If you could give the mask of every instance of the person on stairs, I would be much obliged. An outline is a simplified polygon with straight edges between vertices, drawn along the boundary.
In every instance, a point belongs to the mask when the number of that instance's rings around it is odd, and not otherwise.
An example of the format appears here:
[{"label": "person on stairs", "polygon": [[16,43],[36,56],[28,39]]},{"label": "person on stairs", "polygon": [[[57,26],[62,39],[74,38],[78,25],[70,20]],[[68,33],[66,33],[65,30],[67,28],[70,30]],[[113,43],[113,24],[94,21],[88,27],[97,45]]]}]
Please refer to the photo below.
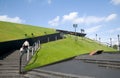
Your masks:
[{"label": "person on stairs", "polygon": [[26,53],[29,48],[29,42],[26,40],[23,44],[21,48],[20,47],[20,52],[25,52]]}]

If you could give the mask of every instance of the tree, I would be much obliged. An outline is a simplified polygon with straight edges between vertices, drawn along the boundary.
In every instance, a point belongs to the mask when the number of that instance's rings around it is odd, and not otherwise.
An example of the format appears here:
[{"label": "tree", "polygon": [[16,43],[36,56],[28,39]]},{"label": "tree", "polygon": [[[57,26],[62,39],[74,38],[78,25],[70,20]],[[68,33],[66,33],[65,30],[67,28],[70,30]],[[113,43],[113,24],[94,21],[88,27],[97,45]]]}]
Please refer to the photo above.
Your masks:
[{"label": "tree", "polygon": [[114,49],[118,49],[118,47],[116,44],[114,45],[113,46]]},{"label": "tree", "polygon": [[27,38],[27,34],[24,34],[26,38]]},{"label": "tree", "polygon": [[34,35],[35,34],[31,33],[32,37],[34,37]]},{"label": "tree", "polygon": [[47,32],[44,32],[45,35],[47,35]]}]

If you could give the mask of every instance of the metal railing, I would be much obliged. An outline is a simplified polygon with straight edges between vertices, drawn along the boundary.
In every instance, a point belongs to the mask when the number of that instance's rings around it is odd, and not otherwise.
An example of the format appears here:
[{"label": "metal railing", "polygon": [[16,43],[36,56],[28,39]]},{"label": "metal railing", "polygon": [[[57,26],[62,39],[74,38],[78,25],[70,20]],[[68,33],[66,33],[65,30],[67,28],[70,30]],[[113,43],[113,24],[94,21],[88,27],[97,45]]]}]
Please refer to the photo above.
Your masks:
[{"label": "metal railing", "polygon": [[[24,73],[23,67],[22,64],[23,55],[26,54],[26,62],[28,62],[32,56],[33,56],[36,51],[40,49],[40,40],[36,41],[33,45],[28,47],[28,48],[23,50],[20,54],[19,68],[19,72],[20,74]],[[31,53],[31,54],[30,55],[30,53]],[[24,60],[25,60],[25,59],[24,58]]]}]

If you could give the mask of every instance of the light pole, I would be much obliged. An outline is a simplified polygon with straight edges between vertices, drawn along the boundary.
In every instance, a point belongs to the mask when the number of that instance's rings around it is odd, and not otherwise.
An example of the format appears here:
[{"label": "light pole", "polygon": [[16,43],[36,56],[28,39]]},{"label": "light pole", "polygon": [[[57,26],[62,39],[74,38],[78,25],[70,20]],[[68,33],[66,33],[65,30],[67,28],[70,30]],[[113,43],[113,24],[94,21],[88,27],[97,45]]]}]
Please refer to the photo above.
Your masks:
[{"label": "light pole", "polygon": [[81,29],[81,33],[84,33],[84,29]]},{"label": "light pole", "polygon": [[99,36],[99,41],[101,44],[101,38]]},{"label": "light pole", "polygon": [[[76,32],[77,24],[73,24],[73,26],[75,29],[75,35],[76,37]],[[76,38],[75,40],[77,40]]]},{"label": "light pole", "polygon": [[118,36],[118,49],[120,52],[120,44],[119,33]]},{"label": "light pole", "polygon": [[110,47],[112,47],[112,38],[110,38]]},{"label": "light pole", "polygon": [[97,33],[96,35],[96,42],[97,40]]}]

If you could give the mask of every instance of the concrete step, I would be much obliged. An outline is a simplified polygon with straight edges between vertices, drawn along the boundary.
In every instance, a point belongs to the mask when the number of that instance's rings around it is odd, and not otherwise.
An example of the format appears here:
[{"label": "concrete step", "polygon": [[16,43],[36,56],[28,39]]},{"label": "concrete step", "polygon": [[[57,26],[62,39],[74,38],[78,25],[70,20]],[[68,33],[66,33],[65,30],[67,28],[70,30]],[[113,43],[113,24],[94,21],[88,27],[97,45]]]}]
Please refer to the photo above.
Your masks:
[{"label": "concrete step", "polygon": [[[19,61],[17,62],[13,62],[7,61],[9,62],[6,61],[4,62],[0,62],[1,65],[19,65]],[[22,61],[22,64],[26,64],[27,62],[26,61]]]},{"label": "concrete step", "polygon": [[11,68],[16,69],[20,67],[15,66],[11,67],[13,66],[0,66],[0,69],[11,69],[9,68],[13,69]]},{"label": "concrete step", "polygon": [[33,70],[28,72],[25,76],[31,78],[94,78],[92,77],[84,76],[80,76],[71,74],[67,74],[58,72],[49,71],[37,69],[35,69]]},{"label": "concrete step", "polygon": [[8,67],[4,68],[0,68],[0,71],[9,70],[7,71],[19,70],[19,68],[11,68]]},{"label": "concrete step", "polygon": [[0,76],[3,75],[12,75],[12,76],[16,75],[20,75],[19,72],[0,72]]},{"label": "concrete step", "polygon": [[43,73],[41,73],[32,71],[30,72],[26,75],[24,76],[31,78],[62,78],[60,77],[54,76]]},{"label": "concrete step", "polygon": [[3,65],[19,65],[19,63],[0,63]]},{"label": "concrete step", "polygon": [[0,75],[0,78],[29,78],[24,76],[18,75]]},{"label": "concrete step", "polygon": [[109,65],[113,65],[120,66],[120,61],[115,61],[103,60],[97,60],[85,59],[80,59],[83,61],[87,63],[102,64]]},{"label": "concrete step", "polygon": [[[3,67],[1,66],[6,67],[19,67],[19,65],[1,65],[0,67]],[[26,65],[21,65],[24,66]]]},{"label": "concrete step", "polygon": [[1,71],[0,72],[1,73],[19,73],[19,70],[3,70]]},{"label": "concrete step", "polygon": [[19,58],[17,57],[15,58],[9,58],[3,59],[7,61],[8,60],[19,60]]},{"label": "concrete step", "polygon": [[101,67],[105,67],[110,68],[120,69],[120,65],[113,65],[103,64],[98,65]]},{"label": "concrete step", "polygon": [[[24,75],[19,74],[19,67],[20,57],[20,53],[17,52],[19,51],[17,51],[13,52],[13,53],[9,55],[5,58],[2,60],[0,60],[0,78],[29,78],[24,76]],[[26,57],[27,56],[24,56],[22,60],[22,67],[25,66],[26,62],[27,64]]]}]

